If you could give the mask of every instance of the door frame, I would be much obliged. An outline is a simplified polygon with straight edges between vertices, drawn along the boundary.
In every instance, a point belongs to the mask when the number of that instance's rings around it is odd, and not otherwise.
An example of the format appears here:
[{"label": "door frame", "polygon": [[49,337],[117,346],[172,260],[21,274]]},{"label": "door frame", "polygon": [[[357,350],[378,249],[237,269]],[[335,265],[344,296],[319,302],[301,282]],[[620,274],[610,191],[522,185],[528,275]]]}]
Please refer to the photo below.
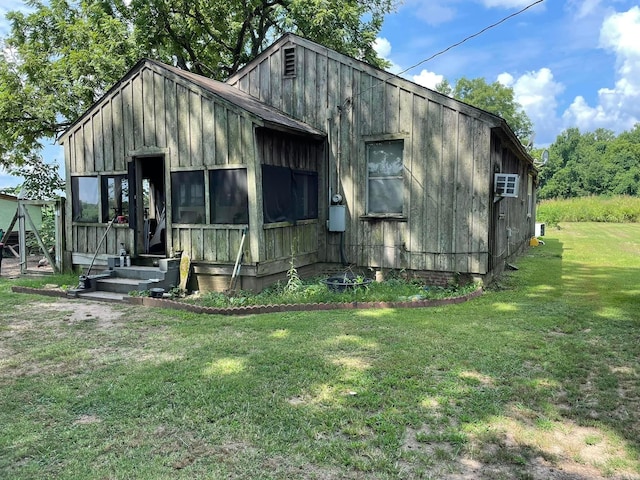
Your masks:
[{"label": "door frame", "polygon": [[[133,240],[132,251],[134,256],[138,257],[143,255],[167,257],[170,250],[169,205],[170,207],[169,196],[167,165],[168,157],[167,152],[153,149],[153,151],[133,152],[128,161],[128,173],[130,193],[130,205],[129,226],[133,231]],[[145,227],[146,220],[145,215],[144,188],[144,180],[151,180],[151,173],[153,169],[156,183],[161,182],[160,186],[164,212],[164,248],[157,253],[149,252],[146,243],[146,237],[149,233]]]}]

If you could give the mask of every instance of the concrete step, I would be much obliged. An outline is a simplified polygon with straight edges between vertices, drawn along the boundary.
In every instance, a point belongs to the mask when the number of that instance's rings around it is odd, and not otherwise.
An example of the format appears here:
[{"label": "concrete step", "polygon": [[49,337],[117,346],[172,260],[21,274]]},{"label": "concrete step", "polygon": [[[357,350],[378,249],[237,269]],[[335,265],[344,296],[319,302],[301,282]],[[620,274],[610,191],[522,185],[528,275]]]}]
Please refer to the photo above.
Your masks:
[{"label": "concrete step", "polygon": [[102,291],[92,291],[94,292],[78,293],[77,298],[82,298],[91,300],[102,301],[124,301],[128,295],[114,292]]},{"label": "concrete step", "polygon": [[157,279],[163,280],[167,274],[156,267],[132,266],[129,267],[116,267],[111,270],[107,270],[112,277],[125,278],[138,279],[142,280]]},{"label": "concrete step", "polygon": [[95,290],[99,291],[114,292],[114,293],[127,294],[131,291],[137,291],[146,290],[145,286],[147,282],[144,282],[138,279],[134,279],[115,277],[105,278],[96,280]]}]

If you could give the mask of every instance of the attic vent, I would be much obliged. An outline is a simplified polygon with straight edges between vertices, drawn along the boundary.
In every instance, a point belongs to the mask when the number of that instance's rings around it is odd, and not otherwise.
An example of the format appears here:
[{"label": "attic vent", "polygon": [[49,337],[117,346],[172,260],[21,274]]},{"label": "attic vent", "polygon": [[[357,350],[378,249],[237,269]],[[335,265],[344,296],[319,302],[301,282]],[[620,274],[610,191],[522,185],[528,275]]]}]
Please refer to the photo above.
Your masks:
[{"label": "attic vent", "polygon": [[294,77],[296,74],[296,61],[295,48],[293,47],[283,49],[284,61],[284,77]]},{"label": "attic vent", "polygon": [[504,197],[518,197],[519,178],[519,174],[508,174],[496,173],[494,180],[494,191],[496,195]]}]

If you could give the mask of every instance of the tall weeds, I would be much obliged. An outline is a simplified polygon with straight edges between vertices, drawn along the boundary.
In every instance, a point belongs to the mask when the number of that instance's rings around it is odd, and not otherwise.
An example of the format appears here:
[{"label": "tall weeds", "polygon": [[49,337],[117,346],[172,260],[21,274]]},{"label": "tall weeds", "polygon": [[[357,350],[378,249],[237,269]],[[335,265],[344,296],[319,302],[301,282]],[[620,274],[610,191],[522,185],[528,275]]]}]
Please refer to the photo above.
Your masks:
[{"label": "tall weeds", "polygon": [[544,222],[550,225],[554,225],[560,222],[599,222],[622,223],[635,223],[640,222],[640,197],[624,196],[606,197],[590,196],[567,199],[559,199],[545,200],[538,204],[536,218],[538,222]]}]

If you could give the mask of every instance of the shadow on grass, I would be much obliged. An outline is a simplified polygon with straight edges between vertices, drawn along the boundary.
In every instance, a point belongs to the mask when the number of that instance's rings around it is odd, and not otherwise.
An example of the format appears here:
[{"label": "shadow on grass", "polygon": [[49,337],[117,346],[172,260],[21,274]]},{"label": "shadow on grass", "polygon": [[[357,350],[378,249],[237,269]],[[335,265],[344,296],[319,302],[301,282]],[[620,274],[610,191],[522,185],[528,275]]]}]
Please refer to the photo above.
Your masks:
[{"label": "shadow on grass", "polygon": [[637,269],[589,266],[566,258],[562,242],[550,238],[544,247],[531,250],[499,288],[463,305],[430,309],[306,312],[227,318],[131,308],[132,322],[104,331],[91,324],[59,327],[75,335],[75,351],[66,345],[39,357],[54,362],[58,370],[32,374],[38,381],[2,380],[10,395],[8,416],[35,424],[33,436],[23,438],[6,433],[0,457],[13,459],[10,468],[3,462],[0,472],[32,471],[65,478],[109,471],[123,478],[144,470],[147,478],[191,478],[198,475],[246,478],[518,478],[553,479],[638,478],[639,437],[638,332],[639,315],[633,294],[638,290]]}]

